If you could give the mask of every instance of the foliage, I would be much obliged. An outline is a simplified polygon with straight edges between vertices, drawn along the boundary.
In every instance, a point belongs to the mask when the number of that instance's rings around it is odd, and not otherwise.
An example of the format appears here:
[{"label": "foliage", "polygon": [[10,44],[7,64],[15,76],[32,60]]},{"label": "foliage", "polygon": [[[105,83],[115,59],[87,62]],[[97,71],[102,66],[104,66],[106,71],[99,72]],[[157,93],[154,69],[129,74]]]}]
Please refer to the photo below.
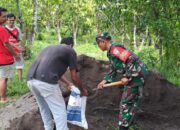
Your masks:
[{"label": "foliage", "polygon": [[19,81],[16,75],[13,80],[12,78],[12,81],[9,81],[8,86],[7,93],[8,91],[7,95],[12,96],[14,97],[15,95],[15,97],[20,96],[28,92],[28,88],[27,87],[25,79],[24,81]]},{"label": "foliage", "polygon": [[[149,69],[157,71],[165,78],[170,82],[176,84],[174,85],[180,86],[180,78],[179,80],[180,74],[180,67],[176,67],[176,63],[174,64],[170,63],[173,62],[173,59],[169,59],[169,61],[164,61],[163,66],[160,62],[158,50],[152,46],[151,47],[147,47],[143,48],[140,50],[136,51],[137,54],[143,61],[148,67]],[[166,69],[169,68],[171,69]]]},{"label": "foliage", "polygon": [[158,50],[156,49],[152,46],[148,46],[144,47],[139,50],[135,51],[135,52],[143,61],[147,66],[148,64],[148,67],[152,69],[157,68],[158,64],[160,64],[158,54],[159,56]]}]

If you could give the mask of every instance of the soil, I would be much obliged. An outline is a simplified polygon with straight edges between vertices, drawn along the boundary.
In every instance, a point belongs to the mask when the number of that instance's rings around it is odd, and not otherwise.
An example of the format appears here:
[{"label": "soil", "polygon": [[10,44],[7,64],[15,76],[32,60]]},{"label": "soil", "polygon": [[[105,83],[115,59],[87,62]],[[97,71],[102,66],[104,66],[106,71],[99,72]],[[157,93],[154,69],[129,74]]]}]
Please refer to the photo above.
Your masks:
[{"label": "soil", "polygon": [[[79,76],[80,76],[84,86],[86,86],[89,92],[86,109],[86,117],[88,122],[89,130],[118,130],[118,122],[119,104],[121,97],[122,89],[119,87],[114,87],[106,88],[100,91],[92,91],[102,79],[105,73],[107,73],[109,69],[109,63],[106,61],[94,60],[96,59],[83,55],[78,57]],[[134,122],[135,125],[138,130],[180,130],[180,88],[170,83],[165,79],[161,76],[155,72],[150,72],[150,74],[146,81],[144,88],[143,98]],[[0,108],[0,130],[43,130],[43,124],[41,118],[39,114],[38,108],[35,100],[31,93],[27,93],[14,103],[4,108]],[[61,88],[66,101],[68,100],[69,91],[60,83],[62,87]],[[83,130],[82,128],[74,126],[75,125],[68,124],[70,130]],[[70,79],[69,73],[67,71],[66,76]]]}]

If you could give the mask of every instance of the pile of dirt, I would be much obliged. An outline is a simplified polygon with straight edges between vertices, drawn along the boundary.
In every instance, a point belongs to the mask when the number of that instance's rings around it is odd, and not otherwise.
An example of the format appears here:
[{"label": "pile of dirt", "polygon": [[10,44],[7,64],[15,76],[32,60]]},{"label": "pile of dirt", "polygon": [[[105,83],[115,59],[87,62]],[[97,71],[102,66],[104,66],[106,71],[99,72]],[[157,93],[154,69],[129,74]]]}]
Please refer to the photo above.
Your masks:
[{"label": "pile of dirt", "polygon": [[[118,122],[119,104],[121,96],[122,90],[121,88],[113,87],[104,89],[101,91],[96,92],[92,90],[101,81],[104,74],[108,72],[109,64],[105,61],[96,60],[93,58],[84,55],[80,55],[78,59],[79,74],[84,86],[86,86],[89,92],[89,97],[88,95],[86,114],[89,127],[89,130],[117,130],[118,126]],[[180,88],[173,85],[164,79],[158,74],[152,71],[147,79],[146,84],[144,88],[144,97],[141,103],[138,113],[136,117],[135,125],[141,130],[180,130],[180,93]],[[7,130],[43,130],[43,126],[36,102],[31,94],[28,93],[23,96],[15,103],[8,106],[6,108],[0,109],[0,129]],[[71,130],[82,130],[81,128],[68,124]],[[62,87],[64,96],[67,96],[69,93],[66,88]],[[69,73],[65,74],[70,78]]]}]

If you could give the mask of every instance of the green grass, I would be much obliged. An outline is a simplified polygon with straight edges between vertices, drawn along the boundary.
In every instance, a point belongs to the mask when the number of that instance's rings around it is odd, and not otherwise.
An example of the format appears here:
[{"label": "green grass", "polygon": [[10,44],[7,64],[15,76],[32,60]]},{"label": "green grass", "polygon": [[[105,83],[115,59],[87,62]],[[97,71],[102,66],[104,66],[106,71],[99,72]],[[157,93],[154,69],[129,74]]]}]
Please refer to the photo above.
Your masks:
[{"label": "green grass", "polygon": [[26,93],[27,92],[28,92],[27,86],[26,85],[26,81],[25,80],[21,81],[20,82],[17,78],[17,76],[13,79],[11,80],[13,81],[9,81],[8,84],[8,91],[7,92],[8,96],[10,96],[17,97],[22,95]]},{"label": "green grass", "polygon": [[163,76],[163,77],[169,81],[170,82],[174,84],[175,84],[175,85],[180,87],[180,77],[179,79],[180,75],[180,67],[178,68],[177,68],[173,66],[171,66],[171,69],[165,69],[165,67],[161,66],[159,66],[159,71]]},{"label": "green grass", "polygon": [[[165,76],[169,82],[173,83],[178,86],[180,87],[180,78],[174,76],[168,75],[169,76]],[[180,76],[179,75],[179,77],[180,77]]]},{"label": "green grass", "polygon": [[85,44],[81,44],[74,47],[78,55],[84,54],[88,56],[93,57],[99,60],[108,60],[106,54],[106,52],[102,52],[98,47],[97,45],[93,45],[92,43],[89,43]]},{"label": "green grass", "polygon": [[[8,80],[7,95],[10,99],[17,99],[21,96],[29,91],[29,90],[26,83],[25,76],[28,68],[31,63],[32,60],[27,60],[26,62],[25,60],[25,65],[23,71],[23,80],[21,81],[18,80],[18,77],[17,72],[14,68],[14,74],[13,79],[9,80]],[[3,107],[7,106],[9,103],[3,104],[1,102],[0,107],[0,108]]]}]

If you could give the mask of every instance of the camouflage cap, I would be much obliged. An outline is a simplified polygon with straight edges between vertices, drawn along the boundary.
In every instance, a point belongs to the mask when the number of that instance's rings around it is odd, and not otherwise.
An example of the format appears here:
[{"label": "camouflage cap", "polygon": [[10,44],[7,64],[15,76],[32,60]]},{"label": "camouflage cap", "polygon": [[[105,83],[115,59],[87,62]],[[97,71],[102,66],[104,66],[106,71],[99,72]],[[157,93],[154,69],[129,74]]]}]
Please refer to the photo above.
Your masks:
[{"label": "camouflage cap", "polygon": [[96,43],[98,43],[102,40],[111,40],[111,37],[108,32],[102,32],[104,33],[99,33],[96,37]]}]

